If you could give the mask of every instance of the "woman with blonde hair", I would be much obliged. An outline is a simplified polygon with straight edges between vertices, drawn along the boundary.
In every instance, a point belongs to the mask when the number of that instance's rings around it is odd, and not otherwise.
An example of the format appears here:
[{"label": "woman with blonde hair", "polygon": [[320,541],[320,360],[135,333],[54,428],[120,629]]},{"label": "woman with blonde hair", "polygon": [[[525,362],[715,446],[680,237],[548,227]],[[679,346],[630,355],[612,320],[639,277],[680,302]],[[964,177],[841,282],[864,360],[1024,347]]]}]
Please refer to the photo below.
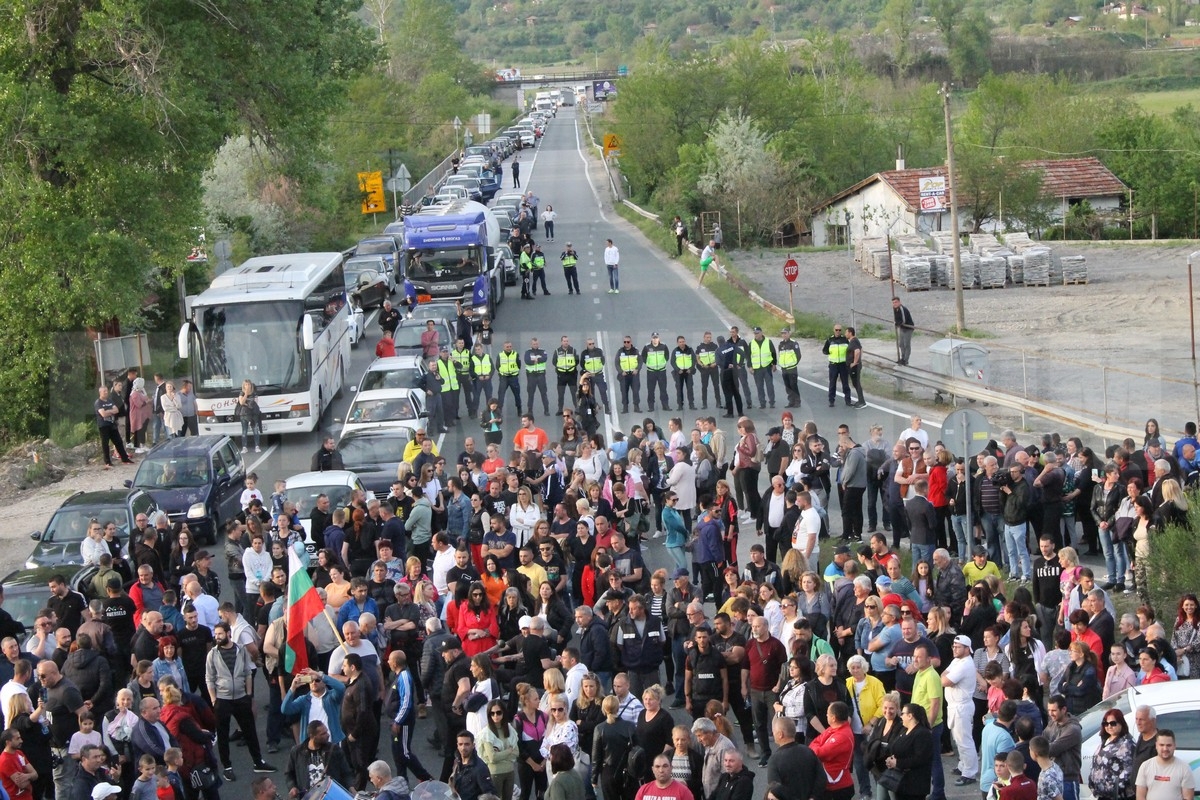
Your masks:
[{"label": "woman with blonde hair", "polygon": [[807,563],[800,551],[793,547],[789,547],[780,564],[780,592],[785,596],[795,594],[801,591],[801,581],[803,574],[807,571]]},{"label": "woman with blonde hair", "polygon": [[518,707],[513,723],[517,730],[519,739],[518,749],[519,753],[517,767],[521,790],[521,800],[529,800],[536,793],[539,797],[546,791],[546,760],[540,750],[549,722],[547,715],[539,709],[539,697],[535,686],[522,682],[515,687],[515,697]]},{"label": "woman with blonde hair", "polygon": [[569,718],[576,723],[579,737],[579,749],[584,762],[590,768],[590,758],[595,728],[605,719],[601,705],[603,700],[599,678],[595,673],[589,672],[581,679],[579,693],[569,712]]},{"label": "woman with blonde hair", "polygon": [[735,457],[731,468],[737,487],[737,495],[745,497],[745,506],[753,520],[758,520],[761,497],[758,488],[758,481],[761,470],[762,453],[753,420],[744,416],[737,421],[737,427],[740,437],[735,447]]},{"label": "woman with blonde hair", "polygon": [[549,715],[549,721],[540,747],[540,751],[548,766],[547,773],[547,783],[553,781],[556,776],[550,763],[551,748],[560,744],[568,747],[573,756],[579,750],[578,725],[568,717],[569,706],[566,694],[559,692],[553,693],[547,692]]},{"label": "woman with blonde hair", "polygon": [[[198,704],[186,703],[178,686],[164,685],[161,690],[163,700],[160,721],[175,738],[182,752],[183,762],[181,772],[185,785],[189,784],[191,773],[196,769],[206,766],[207,747],[211,744],[216,720],[208,710],[201,712]],[[216,797],[215,789],[211,792],[205,792],[205,796]]]},{"label": "woman with blonde hair", "polygon": [[541,512],[537,505],[533,501],[532,491],[526,486],[521,486],[517,492],[517,501],[509,510],[509,522],[516,540],[516,546],[518,550],[529,542],[535,525],[539,521]]},{"label": "woman with blonde hair", "polygon": [[618,713],[620,702],[615,695],[609,695],[601,702],[605,720],[596,726],[593,736],[591,782],[594,787],[598,786],[605,800],[628,800],[634,793],[620,791],[627,784],[636,787],[634,781],[624,781],[623,773],[627,766],[624,755],[636,740],[636,730],[633,724],[621,718]]},{"label": "woman with blonde hair", "polygon": [[555,667],[543,671],[543,693],[539,705],[539,709],[549,715],[549,707],[552,695],[565,693],[566,687],[565,677],[561,670]]},{"label": "woman with blonde hair", "polygon": [[651,765],[655,756],[668,752],[671,745],[674,722],[672,716],[662,705],[665,692],[662,686],[656,683],[644,689],[642,694],[643,708],[639,713],[636,729],[637,739],[647,754],[645,773],[637,778],[640,785],[651,780]]},{"label": "woman with blonde hair", "polygon": [[21,749],[39,776],[32,786],[34,798],[52,797],[54,793],[51,742],[46,726],[49,722],[44,703],[39,699],[38,706],[34,708],[28,695],[24,692],[16,692],[5,707],[5,728],[18,731],[22,738]]}]

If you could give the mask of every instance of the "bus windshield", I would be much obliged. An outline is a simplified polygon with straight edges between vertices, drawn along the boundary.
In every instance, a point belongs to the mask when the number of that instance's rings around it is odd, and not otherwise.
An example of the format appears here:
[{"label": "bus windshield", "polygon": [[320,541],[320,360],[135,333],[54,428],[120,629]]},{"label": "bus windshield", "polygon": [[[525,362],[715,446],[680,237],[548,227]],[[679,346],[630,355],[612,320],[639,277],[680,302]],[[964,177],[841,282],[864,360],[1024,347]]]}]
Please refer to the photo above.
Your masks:
[{"label": "bus windshield", "polygon": [[197,397],[231,396],[246,378],[253,381],[260,391],[278,393],[305,390],[308,386],[308,358],[302,347],[300,324],[303,307],[300,301],[276,301],[196,307],[191,358]]},{"label": "bus windshield", "polygon": [[472,278],[480,274],[479,264],[483,263],[481,250],[476,244],[465,247],[449,250],[422,249],[409,251],[409,276],[415,280],[451,280]]}]

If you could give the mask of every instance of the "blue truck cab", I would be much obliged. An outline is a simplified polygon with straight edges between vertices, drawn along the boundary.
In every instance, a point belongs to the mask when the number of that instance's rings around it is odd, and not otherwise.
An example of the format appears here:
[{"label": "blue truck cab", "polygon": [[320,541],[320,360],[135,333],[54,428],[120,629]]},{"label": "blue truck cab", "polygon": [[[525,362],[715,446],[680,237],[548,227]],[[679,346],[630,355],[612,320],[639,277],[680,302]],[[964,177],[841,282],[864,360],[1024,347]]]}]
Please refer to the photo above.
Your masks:
[{"label": "blue truck cab", "polygon": [[495,320],[497,306],[503,301],[504,282],[497,254],[501,239],[499,223],[491,210],[476,201],[460,200],[422,209],[404,220],[405,273],[416,289],[419,302],[450,303],[461,300],[475,327],[479,329],[485,316]]}]

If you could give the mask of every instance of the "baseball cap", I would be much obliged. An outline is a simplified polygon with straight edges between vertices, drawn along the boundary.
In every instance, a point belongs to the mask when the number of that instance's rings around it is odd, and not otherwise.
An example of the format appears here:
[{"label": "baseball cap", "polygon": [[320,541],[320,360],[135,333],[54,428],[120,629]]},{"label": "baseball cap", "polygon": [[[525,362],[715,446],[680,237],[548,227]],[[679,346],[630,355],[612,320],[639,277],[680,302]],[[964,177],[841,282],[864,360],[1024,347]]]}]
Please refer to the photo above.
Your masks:
[{"label": "baseball cap", "polygon": [[462,643],[458,636],[450,636],[441,643],[440,649],[442,653],[456,649],[462,649]]},{"label": "baseball cap", "polygon": [[122,791],[120,787],[107,782],[100,782],[91,790],[91,797],[95,800],[104,800],[113,795],[119,795]]},{"label": "baseball cap", "polygon": [[555,458],[556,456],[553,450],[546,449],[542,453],[542,458]]},{"label": "baseball cap", "polygon": [[761,327],[757,326],[756,325],[753,329],[754,334],[755,333],[761,333],[763,332]]},{"label": "baseball cap", "polygon": [[887,589],[892,586],[892,582],[891,578],[885,575],[882,575],[876,578],[876,586],[880,589]]},{"label": "baseball cap", "polygon": [[837,555],[851,555],[852,553],[851,548],[845,545],[841,545],[836,548],[835,553]]},{"label": "baseball cap", "polygon": [[969,649],[972,648],[972,642],[969,636],[963,635],[956,635],[953,640],[953,644],[963,646]]},{"label": "baseball cap", "polygon": [[531,627],[532,622],[532,618],[528,615],[523,615],[519,620],[519,629],[527,629]]},{"label": "baseball cap", "polygon": [[200,561],[205,559],[209,559],[213,558],[213,554],[206,550],[200,550],[196,555],[195,560]]},{"label": "baseball cap", "polygon": [[659,338],[660,334],[656,331],[651,334],[652,339],[653,338]]},{"label": "baseball cap", "polygon": [[767,436],[782,435],[782,428],[779,426],[775,426],[770,428],[767,432]]},{"label": "baseball cap", "polygon": [[676,579],[689,577],[689,571],[685,568],[680,567],[676,570],[673,575],[673,579]]}]

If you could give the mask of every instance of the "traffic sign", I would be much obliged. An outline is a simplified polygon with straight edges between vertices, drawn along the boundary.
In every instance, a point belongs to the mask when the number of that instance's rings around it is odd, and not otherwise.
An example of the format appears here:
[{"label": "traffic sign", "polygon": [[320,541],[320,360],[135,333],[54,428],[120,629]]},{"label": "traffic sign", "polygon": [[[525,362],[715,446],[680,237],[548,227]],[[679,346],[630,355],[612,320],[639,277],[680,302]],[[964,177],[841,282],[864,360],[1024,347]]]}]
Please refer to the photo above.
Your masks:
[{"label": "traffic sign", "polygon": [[792,258],[788,258],[785,262],[783,268],[783,274],[788,283],[793,283],[797,280],[799,271],[798,262]]},{"label": "traffic sign", "polygon": [[615,134],[604,134],[603,140],[604,154],[606,156],[615,151],[619,151],[621,148],[621,139]]},{"label": "traffic sign", "polygon": [[386,211],[386,204],[383,179],[380,171],[360,172],[358,176],[360,191],[363,195],[362,214],[370,214]]}]

